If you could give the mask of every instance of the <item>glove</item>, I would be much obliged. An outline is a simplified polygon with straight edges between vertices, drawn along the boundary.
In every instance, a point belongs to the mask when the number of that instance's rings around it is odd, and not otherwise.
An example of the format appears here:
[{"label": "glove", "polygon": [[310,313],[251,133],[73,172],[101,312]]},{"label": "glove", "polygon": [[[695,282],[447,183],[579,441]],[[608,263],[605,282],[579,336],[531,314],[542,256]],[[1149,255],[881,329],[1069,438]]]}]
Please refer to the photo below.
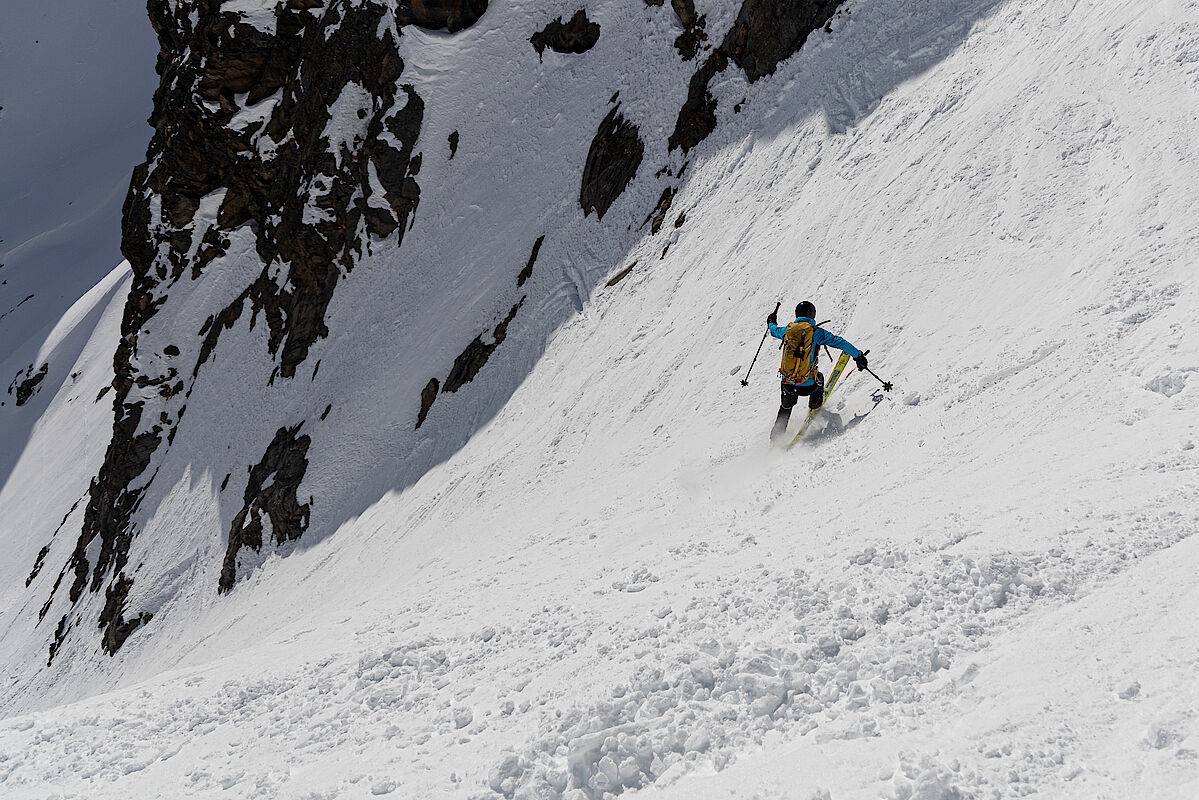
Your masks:
[{"label": "glove", "polygon": [[777,325],[777,312],[772,312],[767,316],[767,321],[769,324],[773,324]]},{"label": "glove", "polygon": [[865,353],[863,353],[854,359],[856,366],[859,371],[866,370],[868,366],[867,358]]}]

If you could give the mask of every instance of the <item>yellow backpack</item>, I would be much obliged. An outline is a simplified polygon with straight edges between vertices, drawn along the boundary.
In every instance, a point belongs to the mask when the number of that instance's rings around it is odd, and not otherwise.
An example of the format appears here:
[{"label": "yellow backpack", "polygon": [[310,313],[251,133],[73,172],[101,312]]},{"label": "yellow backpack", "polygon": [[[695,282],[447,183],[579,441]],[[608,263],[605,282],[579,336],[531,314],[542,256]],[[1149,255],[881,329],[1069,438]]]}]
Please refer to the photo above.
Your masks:
[{"label": "yellow backpack", "polygon": [[790,383],[800,384],[809,379],[815,379],[817,375],[817,366],[813,357],[814,337],[814,326],[807,322],[797,321],[789,324],[785,331],[782,348],[783,355],[779,373]]}]

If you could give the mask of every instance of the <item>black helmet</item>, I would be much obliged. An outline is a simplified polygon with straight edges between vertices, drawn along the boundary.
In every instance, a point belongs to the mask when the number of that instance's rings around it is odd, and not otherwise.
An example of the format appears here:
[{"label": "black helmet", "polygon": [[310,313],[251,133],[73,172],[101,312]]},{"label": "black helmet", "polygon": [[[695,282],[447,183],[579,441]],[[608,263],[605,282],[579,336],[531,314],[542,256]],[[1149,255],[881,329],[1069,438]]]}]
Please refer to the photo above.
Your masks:
[{"label": "black helmet", "polygon": [[808,301],[802,301],[796,307],[796,317],[805,317],[814,319],[816,314],[816,308],[812,302]]}]

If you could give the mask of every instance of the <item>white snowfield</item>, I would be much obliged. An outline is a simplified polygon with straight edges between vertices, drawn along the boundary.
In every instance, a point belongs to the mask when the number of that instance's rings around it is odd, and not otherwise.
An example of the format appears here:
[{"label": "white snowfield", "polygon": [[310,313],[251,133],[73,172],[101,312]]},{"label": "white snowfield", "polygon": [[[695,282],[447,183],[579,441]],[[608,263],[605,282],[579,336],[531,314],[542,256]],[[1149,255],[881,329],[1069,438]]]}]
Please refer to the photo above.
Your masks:
[{"label": "white snowfield", "polygon": [[[91,402],[110,379],[126,273],[119,269],[77,305],[42,348],[75,348],[78,376],[42,389],[34,404],[42,415],[0,492],[0,526],[10,562],[0,568],[0,655],[6,680],[0,729],[0,796],[7,798],[569,798],[757,798],[766,799],[1199,798],[1199,239],[1199,3],[1192,0],[875,0],[856,3],[771,77],[750,85],[732,68],[714,82],[720,126],[696,151],[668,220],[685,211],[686,223],[640,239],[626,255],[576,269],[634,270],[598,292],[560,329],[502,410],[452,456],[318,540],[271,552],[223,598],[199,558],[157,588],[180,595],[114,658],[83,653],[43,671],[53,619],[31,625],[44,596],[22,586],[31,564],[104,456],[108,404]],[[812,438],[787,454],[766,449],[779,394],[770,340],[742,388],[768,310],[811,298],[830,329],[870,352],[871,367],[897,387],[889,396],[866,373],[847,372]],[[156,524],[178,535],[171,546],[221,550],[225,533],[205,475],[186,476],[189,491],[164,492]],[[407,55],[427,100],[454,61],[490,45],[484,33],[456,39],[405,31]],[[647,171],[662,162],[668,130],[644,126]],[[544,71],[586,70],[588,57],[545,52]],[[735,10],[698,3],[712,34],[726,30]],[[561,250],[546,264],[568,288],[574,267]],[[617,25],[615,5],[588,11],[602,25]],[[417,213],[453,213],[447,193]],[[531,13],[496,2],[487,15]],[[508,153],[524,170],[538,152]],[[630,188],[621,204],[655,199]],[[665,27],[670,8],[643,11]]]}]

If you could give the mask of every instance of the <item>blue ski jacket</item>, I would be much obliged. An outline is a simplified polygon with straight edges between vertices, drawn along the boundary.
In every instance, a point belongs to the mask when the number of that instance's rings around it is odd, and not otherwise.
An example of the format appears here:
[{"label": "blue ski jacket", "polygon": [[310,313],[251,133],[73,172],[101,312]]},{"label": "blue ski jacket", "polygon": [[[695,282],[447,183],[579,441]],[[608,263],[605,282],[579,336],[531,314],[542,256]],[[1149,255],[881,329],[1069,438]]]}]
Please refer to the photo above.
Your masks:
[{"label": "blue ski jacket", "polygon": [[[814,327],[812,355],[811,354],[812,363],[815,363],[818,356],[818,348],[822,346],[830,346],[847,353],[855,359],[863,353],[846,340],[817,326],[812,318],[802,317],[797,317],[795,322],[806,322]],[[769,333],[776,339],[782,340],[787,326],[767,322]],[[814,383],[813,379],[809,379],[797,385],[802,386],[809,386]],[[783,382],[788,382],[784,377]]]}]

